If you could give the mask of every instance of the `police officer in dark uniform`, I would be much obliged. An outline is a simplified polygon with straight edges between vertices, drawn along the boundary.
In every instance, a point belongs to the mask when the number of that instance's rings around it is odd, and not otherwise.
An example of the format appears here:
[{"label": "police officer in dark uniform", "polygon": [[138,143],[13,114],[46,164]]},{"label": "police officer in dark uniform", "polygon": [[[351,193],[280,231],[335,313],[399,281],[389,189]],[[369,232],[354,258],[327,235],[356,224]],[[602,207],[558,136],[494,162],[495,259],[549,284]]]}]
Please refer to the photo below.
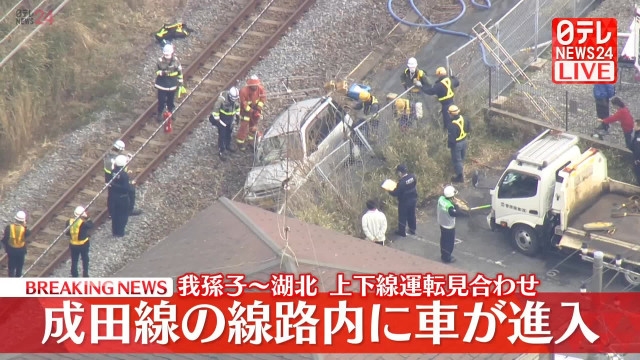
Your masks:
[{"label": "police officer in dark uniform", "polygon": [[109,207],[111,213],[112,223],[112,235],[115,237],[123,237],[125,234],[125,228],[127,224],[130,213],[130,194],[133,190],[129,177],[126,171],[119,171],[127,165],[128,157],[124,155],[119,155],[115,161],[115,166],[113,172],[114,178],[110,186],[112,192],[111,199],[110,197],[111,203]]},{"label": "police officer in dark uniform", "polygon": [[436,75],[438,79],[432,87],[423,87],[422,91],[429,95],[434,95],[438,97],[438,101],[440,102],[444,129],[446,130],[451,120],[448,110],[450,106],[454,104],[454,91],[452,90],[459,86],[459,80],[453,76],[448,76],[447,71],[443,66],[436,69]]},{"label": "police officer in dark uniform", "polygon": [[13,223],[6,226],[2,240],[3,245],[8,257],[8,277],[21,277],[27,250],[26,244],[26,238],[30,235],[30,231],[26,225],[26,213],[23,211],[18,211],[14,219]]},{"label": "police officer in dark uniform", "polygon": [[239,120],[240,109],[239,98],[239,90],[235,87],[231,87],[228,91],[220,93],[214,104],[213,110],[208,119],[212,125],[216,126],[218,131],[218,140],[219,156],[221,160],[225,160],[225,152],[232,153],[235,151],[232,147],[231,142],[234,120],[237,124]]},{"label": "police officer in dark uniform", "polygon": [[396,169],[399,180],[396,187],[390,194],[398,199],[398,228],[395,234],[406,238],[406,230],[407,224],[409,229],[409,234],[415,235],[416,229],[416,209],[418,196],[416,188],[416,180],[415,175],[409,174],[406,165],[398,165]]},{"label": "police officer in dark uniform", "polygon": [[[117,140],[114,144],[112,148],[107,154],[104,159],[105,184],[108,184],[111,179],[113,174],[113,170],[115,166],[115,161],[116,157],[120,155],[124,155],[125,145],[122,140]],[[134,187],[133,190],[130,194],[129,206],[130,208],[130,216],[140,215],[142,212],[141,210],[135,208],[136,194]],[[108,189],[107,203],[110,204],[111,190],[112,189]],[[125,171],[130,174],[130,171],[125,166]],[[126,156],[130,158],[131,154]],[[109,214],[111,213],[109,210]]]}]

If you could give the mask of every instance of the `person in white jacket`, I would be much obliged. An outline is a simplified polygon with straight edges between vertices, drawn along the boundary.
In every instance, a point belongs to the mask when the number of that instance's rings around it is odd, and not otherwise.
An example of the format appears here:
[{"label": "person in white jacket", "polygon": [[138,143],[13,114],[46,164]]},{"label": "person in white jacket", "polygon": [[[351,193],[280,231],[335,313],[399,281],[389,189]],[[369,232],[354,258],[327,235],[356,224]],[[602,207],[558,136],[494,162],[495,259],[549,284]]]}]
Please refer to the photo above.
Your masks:
[{"label": "person in white jacket", "polygon": [[378,210],[375,201],[369,200],[366,204],[368,211],[362,216],[362,226],[366,239],[378,244],[384,245],[386,239],[385,235],[387,230],[387,221],[386,216],[382,212]]}]

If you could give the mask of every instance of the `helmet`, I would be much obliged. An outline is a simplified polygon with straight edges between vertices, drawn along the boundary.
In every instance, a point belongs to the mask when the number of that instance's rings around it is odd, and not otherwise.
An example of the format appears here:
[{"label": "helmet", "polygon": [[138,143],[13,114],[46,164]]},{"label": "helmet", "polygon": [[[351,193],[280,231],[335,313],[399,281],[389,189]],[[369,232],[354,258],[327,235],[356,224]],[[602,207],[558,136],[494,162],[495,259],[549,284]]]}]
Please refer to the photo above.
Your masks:
[{"label": "helmet", "polygon": [[436,70],[436,76],[447,76],[447,70],[443,67],[438,67]]},{"label": "helmet", "polygon": [[259,79],[256,75],[252,75],[247,82],[247,85],[250,86],[256,86],[260,84],[260,80]]},{"label": "helmet", "polygon": [[418,65],[417,62],[418,61],[414,58],[409,58],[411,59],[408,59],[407,66],[411,72],[415,71]]},{"label": "helmet", "polygon": [[124,151],[125,149],[125,145],[123,141],[122,140],[118,140],[113,144],[113,148],[119,151]]},{"label": "helmet", "polygon": [[457,115],[461,112],[460,111],[459,107],[455,105],[451,105],[448,109],[448,111],[450,114]]},{"label": "helmet", "polygon": [[169,44],[168,44],[163,47],[163,54],[165,58],[170,58],[173,54],[174,50],[173,45]]},{"label": "helmet", "polygon": [[446,198],[450,198],[454,197],[457,193],[457,191],[453,186],[449,185],[444,188],[443,194]]},{"label": "helmet", "polygon": [[369,101],[371,98],[371,94],[369,92],[363,91],[364,92],[360,92],[359,96],[359,100],[362,101]]},{"label": "helmet", "polygon": [[23,211],[18,211],[15,216],[15,220],[21,222],[25,222],[26,220],[26,213]]},{"label": "helmet", "polygon": [[120,155],[116,157],[115,162],[115,166],[119,167],[123,167],[126,166],[129,159],[126,155]]},{"label": "helmet", "polygon": [[406,99],[398,99],[395,101],[395,105],[396,111],[400,112],[404,112],[407,109],[408,105],[407,107],[408,100]]},{"label": "helmet", "polygon": [[74,215],[77,217],[84,216],[86,216],[85,209],[85,208],[81,206],[77,206],[74,211]]},{"label": "helmet", "polygon": [[228,100],[233,101],[237,101],[239,98],[239,90],[235,87],[231,87],[228,92]]}]

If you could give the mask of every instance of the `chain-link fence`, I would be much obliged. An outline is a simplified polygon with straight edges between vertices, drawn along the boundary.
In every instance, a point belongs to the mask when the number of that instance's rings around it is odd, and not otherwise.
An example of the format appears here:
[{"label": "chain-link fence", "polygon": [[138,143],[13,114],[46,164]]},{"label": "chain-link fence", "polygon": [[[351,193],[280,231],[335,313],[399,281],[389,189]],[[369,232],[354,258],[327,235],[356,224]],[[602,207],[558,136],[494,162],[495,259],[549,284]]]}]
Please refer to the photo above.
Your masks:
[{"label": "chain-link fence", "polygon": [[[497,44],[492,44],[491,48],[484,48],[477,38],[470,41],[446,57],[446,64],[451,73],[459,78],[465,84],[459,88],[456,94],[456,101],[468,109],[479,109],[485,105],[489,95],[486,85],[490,78],[488,67],[494,67],[495,74],[491,76],[491,98],[495,98],[514,82],[511,76],[500,66],[501,62],[509,62],[506,54],[514,60],[520,68],[525,69],[531,65],[550,45],[551,37],[551,23],[554,17],[578,17],[585,13],[597,0],[522,0],[517,4],[504,16],[488,28],[493,36],[504,50],[498,48]],[[495,59],[495,54],[500,58],[500,62]]]}]

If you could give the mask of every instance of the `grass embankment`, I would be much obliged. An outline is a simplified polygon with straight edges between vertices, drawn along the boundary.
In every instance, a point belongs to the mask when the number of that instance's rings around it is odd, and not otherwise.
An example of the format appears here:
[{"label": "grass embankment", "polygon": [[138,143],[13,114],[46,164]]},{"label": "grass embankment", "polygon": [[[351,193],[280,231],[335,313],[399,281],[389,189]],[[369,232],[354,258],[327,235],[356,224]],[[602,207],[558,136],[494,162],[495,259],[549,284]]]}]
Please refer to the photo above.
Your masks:
[{"label": "grass embankment", "polygon": [[[92,113],[105,109],[115,113],[130,109],[133,102],[122,99],[136,100],[134,90],[122,86],[125,74],[140,63],[141,51],[153,41],[149,34],[159,28],[173,9],[167,6],[157,7],[154,1],[113,0],[107,2],[99,0],[71,1],[53,20],[53,24],[44,26],[0,71],[0,81],[4,88],[0,99],[0,170],[6,171],[26,161],[28,156],[38,155],[41,145],[62,134],[85,124],[93,120]],[[12,41],[3,43],[0,48],[0,54],[7,55],[23,38],[17,36]],[[16,24],[10,19],[3,22],[0,32],[4,36]],[[36,25],[21,25],[32,29]],[[27,32],[21,29],[15,34]]]},{"label": "grass embankment", "polygon": [[[377,199],[389,222],[389,232],[395,231],[395,219],[397,219],[397,201],[382,190],[379,185],[387,178],[395,179],[395,166],[400,163],[405,163],[417,176],[420,199],[419,207],[424,207],[428,201],[440,195],[444,186],[449,183],[453,172],[450,159],[450,154],[446,146],[446,136],[440,128],[422,128],[404,132],[392,130],[390,142],[378,152],[377,156],[383,160],[374,170],[364,171],[356,171],[354,175],[348,177],[351,181],[363,183],[361,187],[349,185],[347,191],[341,190],[345,188],[344,184],[334,184],[338,191],[327,184],[313,181],[301,189],[290,201],[290,210],[293,215],[301,220],[355,236],[361,236],[361,218],[367,199]],[[474,170],[489,167],[496,169],[505,166],[514,153],[544,130],[512,119],[493,116],[488,122],[479,114],[474,120],[465,169],[467,180],[465,186],[470,186],[469,179]],[[618,180],[636,184],[630,164],[630,155],[600,147],[607,157],[609,166],[609,175]],[[593,145],[581,140],[579,146],[583,151]]]},{"label": "grass embankment", "polygon": [[[397,201],[380,188],[380,184],[387,178],[396,179],[395,167],[402,162],[416,175],[419,195],[419,207],[424,207],[428,201],[440,195],[453,174],[449,150],[446,146],[446,135],[440,127],[423,127],[404,132],[393,126],[388,144],[380,149],[377,157],[383,160],[374,166],[367,166],[365,158],[364,166],[353,166],[360,168],[348,180],[363,184],[359,186],[346,186],[350,190],[340,191],[346,187],[334,183],[338,191],[329,185],[313,181],[303,187],[290,201],[290,211],[297,219],[356,236],[360,236],[361,228],[360,221],[367,199],[376,199],[389,221],[389,231],[395,230],[395,219],[397,219]],[[504,164],[518,148],[525,133],[520,129],[509,130],[503,127],[498,131],[478,117],[474,122],[465,169],[468,179],[471,173],[476,169],[496,163]],[[374,170],[361,170],[372,167]],[[465,186],[470,186],[468,181]]]}]

